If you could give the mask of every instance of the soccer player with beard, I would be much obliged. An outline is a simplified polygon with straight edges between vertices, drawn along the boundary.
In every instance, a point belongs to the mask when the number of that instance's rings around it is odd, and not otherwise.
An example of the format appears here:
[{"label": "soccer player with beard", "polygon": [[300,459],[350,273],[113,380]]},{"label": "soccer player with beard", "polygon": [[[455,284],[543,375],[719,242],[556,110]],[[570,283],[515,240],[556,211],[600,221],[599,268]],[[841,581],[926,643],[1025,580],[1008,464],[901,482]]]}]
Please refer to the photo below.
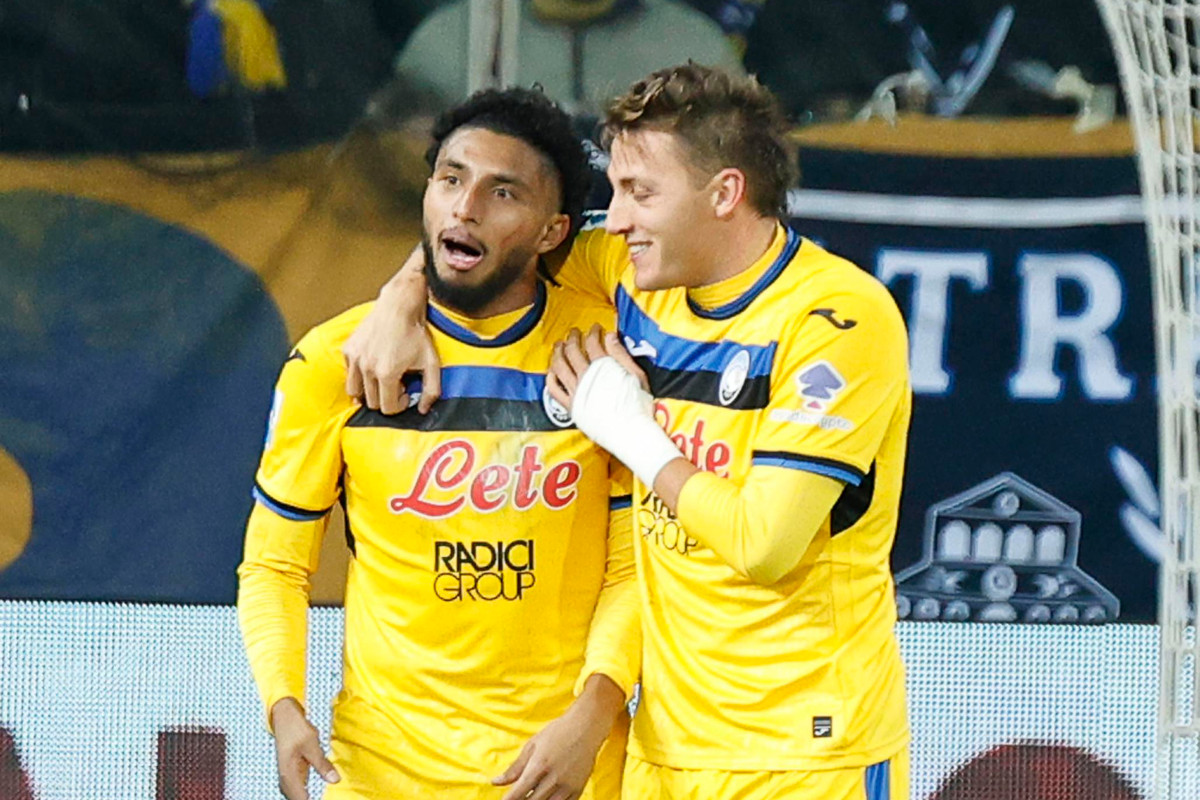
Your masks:
[{"label": "soccer player with beard", "polygon": [[[633,573],[628,472],[578,430],[544,389],[554,345],[581,319],[612,326],[612,309],[540,279],[542,259],[577,231],[588,183],[586,158],[567,117],[538,91],[481,92],[439,119],[428,157],[433,170],[423,202],[429,333],[444,362],[437,374],[442,400],[430,413],[385,416],[347,398],[341,345],[371,308],[362,305],[310,330],[286,361],[278,383],[241,565],[238,610],[249,659],[275,737],[281,790],[289,800],[304,799],[310,766],[326,780],[325,798],[568,799],[616,800],[624,751],[623,710],[635,684],[640,640]],[[332,504],[342,501],[353,556],[347,578],[343,688],[334,705],[330,758],[304,709],[307,591]]]},{"label": "soccer player with beard", "polygon": [[[804,239],[783,224],[792,171],[783,121],[773,97],[757,83],[691,63],[653,73],[612,102],[604,125],[613,195],[608,211],[578,237],[556,279],[610,301],[617,309],[619,335],[573,332],[557,352],[548,386],[582,429],[634,472],[635,541],[643,628],[642,692],[631,735],[623,791],[628,800],[675,798],[878,800],[908,796],[908,733],[903,666],[893,629],[896,617],[889,556],[896,529],[911,401],[904,321],[886,288],[865,271]],[[376,397],[397,396],[387,377],[410,364],[381,359],[373,344],[412,315],[394,291],[419,289],[419,270],[403,270],[347,351],[355,381],[376,382]]]}]

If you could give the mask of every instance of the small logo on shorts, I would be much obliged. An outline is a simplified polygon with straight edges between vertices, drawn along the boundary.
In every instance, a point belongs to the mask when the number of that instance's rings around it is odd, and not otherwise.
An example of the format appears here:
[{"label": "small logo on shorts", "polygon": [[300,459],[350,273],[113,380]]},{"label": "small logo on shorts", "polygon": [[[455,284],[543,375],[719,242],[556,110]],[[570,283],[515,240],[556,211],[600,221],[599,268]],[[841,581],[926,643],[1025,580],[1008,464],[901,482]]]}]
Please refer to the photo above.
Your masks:
[{"label": "small logo on shorts", "polygon": [[828,738],[832,737],[832,718],[828,716],[813,717],[813,738]]}]

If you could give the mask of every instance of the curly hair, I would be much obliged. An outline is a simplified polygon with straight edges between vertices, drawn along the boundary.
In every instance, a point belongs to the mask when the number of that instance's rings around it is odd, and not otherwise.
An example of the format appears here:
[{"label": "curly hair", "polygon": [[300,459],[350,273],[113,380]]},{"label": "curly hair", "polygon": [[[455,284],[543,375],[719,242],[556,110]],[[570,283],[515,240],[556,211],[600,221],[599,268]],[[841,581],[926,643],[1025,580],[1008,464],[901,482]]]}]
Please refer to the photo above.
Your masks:
[{"label": "curly hair", "polygon": [[461,104],[446,111],[436,120],[432,133],[432,142],[426,153],[426,161],[432,169],[445,141],[456,131],[463,127],[479,128],[520,139],[535,149],[550,161],[557,171],[561,188],[560,211],[570,217],[569,241],[580,228],[591,182],[591,171],[581,139],[575,132],[570,116],[537,88],[532,89],[510,88],[501,90],[489,89],[477,92]]},{"label": "curly hair", "polygon": [[776,98],[753,77],[734,77],[725,72],[692,62],[660,70],[633,84],[627,92],[609,103],[603,129],[603,142],[606,148],[623,133],[639,130],[658,130],[676,134],[687,149],[694,167],[709,176],[727,167],[737,168],[746,174],[748,201],[761,215],[782,218],[786,215],[786,193],[796,179],[795,161],[786,137],[787,122]]}]

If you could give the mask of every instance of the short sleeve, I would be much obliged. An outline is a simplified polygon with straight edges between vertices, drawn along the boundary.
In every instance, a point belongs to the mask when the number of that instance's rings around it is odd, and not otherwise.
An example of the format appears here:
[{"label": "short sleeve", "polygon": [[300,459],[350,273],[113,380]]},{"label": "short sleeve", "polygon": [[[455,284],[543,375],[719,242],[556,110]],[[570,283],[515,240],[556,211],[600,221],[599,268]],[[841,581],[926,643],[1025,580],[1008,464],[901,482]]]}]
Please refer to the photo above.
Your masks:
[{"label": "short sleeve", "polygon": [[901,404],[908,403],[910,390],[907,360],[907,336],[901,315],[886,290],[867,275],[855,290],[832,294],[793,323],[790,334],[780,344],[778,360],[773,369],[770,401],[754,441],[753,465],[806,470],[856,486],[866,477]]},{"label": "short sleeve", "polygon": [[624,271],[630,262],[627,248],[622,238],[607,233],[604,229],[605,212],[589,212],[582,231],[578,234],[563,264],[555,275],[555,280],[562,285],[610,305],[614,303],[615,292]]}]

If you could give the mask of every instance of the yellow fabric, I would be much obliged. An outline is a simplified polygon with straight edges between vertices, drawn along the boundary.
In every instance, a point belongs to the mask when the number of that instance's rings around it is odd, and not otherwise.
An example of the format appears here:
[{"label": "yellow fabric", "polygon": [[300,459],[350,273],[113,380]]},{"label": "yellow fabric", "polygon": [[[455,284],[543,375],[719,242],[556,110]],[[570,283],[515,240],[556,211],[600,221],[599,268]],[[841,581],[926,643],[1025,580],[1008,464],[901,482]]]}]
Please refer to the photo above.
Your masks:
[{"label": "yellow fabric", "polygon": [[286,87],[287,81],[274,30],[254,0],[214,0],[213,11],[222,19],[226,66],[244,87],[256,90]]},{"label": "yellow fabric", "polygon": [[471,318],[431,301],[436,308],[457,324],[470,330],[481,338],[488,339],[493,339],[512,326],[529,310],[529,306],[524,307],[508,312],[485,318]]},{"label": "yellow fabric", "polygon": [[[251,666],[265,704],[288,695],[303,698],[305,585],[316,564],[326,511],[343,491],[354,550],[346,588],[344,684],[333,713],[334,762],[349,786],[376,791],[415,780],[425,796],[501,798],[485,781],[505,770],[526,740],[568,707],[578,677],[602,670],[629,694],[638,672],[638,622],[629,512],[609,514],[610,497],[629,495],[629,474],[576,430],[554,426],[541,397],[473,406],[466,400],[445,399],[424,419],[410,411],[391,419],[363,410],[344,396],[345,371],[340,346],[369,309],[362,305],[316,328],[302,339],[280,375],[268,440],[255,482],[263,497],[249,521],[238,608]],[[468,369],[468,389],[493,380],[477,368],[500,369],[509,388],[543,378],[554,342],[581,320],[612,325],[611,311],[563,291],[551,290],[541,319],[528,334],[505,346],[472,346],[436,330],[432,331],[446,370]],[[284,520],[282,513],[323,517],[314,521]],[[599,767],[619,775],[619,759]],[[493,564],[497,550],[507,554],[500,566]]]},{"label": "yellow fabric", "polygon": [[718,307],[734,300],[750,289],[756,280],[761,277],[780,255],[786,243],[786,232],[782,225],[778,225],[772,241],[766,252],[748,268],[719,282],[706,286],[692,288],[688,290],[688,296],[700,306],[710,309]]},{"label": "yellow fabric", "polygon": [[684,529],[742,575],[755,583],[770,586],[797,569],[845,487],[835,479],[800,470],[759,467],[751,469],[745,483],[741,486],[708,472],[697,473],[684,484],[677,506],[677,517]]},{"label": "yellow fabric", "polygon": [[[630,336],[651,376],[657,418],[686,457],[739,492],[737,504],[791,503],[784,495],[767,500],[767,490],[788,485],[787,479],[768,475],[799,470],[835,478],[848,485],[814,535],[800,524],[790,535],[812,537],[797,567],[772,586],[757,585],[702,542],[700,518],[728,516],[729,490],[705,495],[708,477],[683,492],[678,519],[645,486],[634,486],[635,534],[643,628],[642,703],[634,720],[629,753],[657,765],[688,769],[803,771],[867,766],[895,755],[908,740],[903,667],[894,635],[894,587],[888,561],[896,527],[911,399],[904,322],[887,290],[866,272],[802,239],[786,267],[740,311],[725,319],[707,318],[689,308],[685,289],[639,292],[623,241],[594,228],[583,232],[557,278],[562,282],[617,301],[622,332],[656,329],[675,338],[676,352],[724,354],[725,366],[709,362],[706,375],[674,365],[672,374],[655,377],[659,352]],[[759,378],[739,384],[729,368],[738,349],[755,348],[770,366]],[[800,377],[819,367],[842,384],[825,399]],[[719,383],[763,397],[742,408],[720,402]],[[814,736],[815,721],[829,717],[828,735]],[[711,394],[681,399],[682,384]],[[773,508],[760,514],[783,519]]]},{"label": "yellow fabric", "polygon": [[[384,780],[371,784],[363,784],[355,777],[343,777],[339,783],[324,786],[324,800],[423,800],[430,797],[439,800],[500,800],[510,787],[489,787],[485,785],[493,776],[479,772],[480,786],[455,787],[441,786],[431,794],[427,782],[413,772],[406,754],[348,743],[335,731],[331,741],[333,763],[344,763],[351,757],[363,765],[362,773],[387,776]],[[629,719],[623,713],[606,742],[602,745],[591,780],[579,800],[619,800],[622,795],[621,786],[624,754],[627,742]],[[359,728],[354,732],[359,741],[372,742],[374,734],[369,714],[357,716]]]},{"label": "yellow fabric", "polygon": [[778,800],[909,800],[909,752],[905,749],[887,761],[887,780],[888,794],[868,789],[867,767],[862,767],[802,772],[735,772],[706,769],[683,770],[655,765],[631,756],[626,761],[622,800]]}]

